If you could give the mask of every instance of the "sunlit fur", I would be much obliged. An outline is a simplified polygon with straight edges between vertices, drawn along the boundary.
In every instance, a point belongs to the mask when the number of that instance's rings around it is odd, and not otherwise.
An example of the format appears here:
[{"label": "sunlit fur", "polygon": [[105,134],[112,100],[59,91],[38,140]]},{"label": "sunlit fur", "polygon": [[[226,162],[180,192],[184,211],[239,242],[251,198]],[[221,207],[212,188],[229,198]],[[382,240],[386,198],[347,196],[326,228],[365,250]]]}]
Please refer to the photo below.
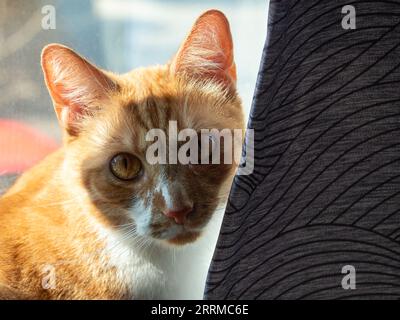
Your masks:
[{"label": "sunlit fur", "polygon": [[[168,131],[169,120],[177,120],[178,129],[232,129],[243,128],[243,118],[240,100],[236,92],[233,56],[228,23],[221,12],[210,11],[201,16],[176,56],[167,65],[137,69],[121,76],[99,70],[68,48],[58,45],[51,45],[44,49],[42,60],[45,77],[60,123],[64,130],[64,146],[21,177],[0,201],[0,298],[59,299],[115,299],[174,298],[173,288],[191,284],[179,283],[174,257],[176,248],[195,241],[202,235],[215,210],[226,201],[235,168],[235,164],[205,165],[149,165],[145,158],[146,149],[151,142],[145,142],[145,135],[152,127]],[[142,161],[143,169],[138,177],[129,182],[118,180],[109,169],[110,160],[120,152],[132,153]],[[172,205],[189,205],[194,207],[184,225],[179,225],[162,213]],[[44,289],[42,285],[46,266],[54,266],[56,281],[55,288]],[[195,270],[187,269],[192,277],[196,277]],[[201,28],[208,28],[204,35]]]}]

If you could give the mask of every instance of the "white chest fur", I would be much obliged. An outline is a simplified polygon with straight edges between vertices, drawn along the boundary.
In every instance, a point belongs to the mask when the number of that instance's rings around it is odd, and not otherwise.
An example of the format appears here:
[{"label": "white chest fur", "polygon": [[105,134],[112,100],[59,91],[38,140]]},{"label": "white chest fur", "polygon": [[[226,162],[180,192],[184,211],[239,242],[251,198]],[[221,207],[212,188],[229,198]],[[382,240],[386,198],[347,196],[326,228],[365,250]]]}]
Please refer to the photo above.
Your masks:
[{"label": "white chest fur", "polygon": [[157,245],[153,245],[145,249],[139,249],[136,245],[131,246],[123,242],[115,235],[108,232],[102,233],[105,238],[107,245],[103,254],[107,257],[106,262],[117,269],[117,276],[121,281],[129,286],[133,298],[138,299],[202,299],[208,270],[218,236],[223,214],[219,213],[214,215],[203,235],[199,240],[192,244],[181,247],[169,247]]}]

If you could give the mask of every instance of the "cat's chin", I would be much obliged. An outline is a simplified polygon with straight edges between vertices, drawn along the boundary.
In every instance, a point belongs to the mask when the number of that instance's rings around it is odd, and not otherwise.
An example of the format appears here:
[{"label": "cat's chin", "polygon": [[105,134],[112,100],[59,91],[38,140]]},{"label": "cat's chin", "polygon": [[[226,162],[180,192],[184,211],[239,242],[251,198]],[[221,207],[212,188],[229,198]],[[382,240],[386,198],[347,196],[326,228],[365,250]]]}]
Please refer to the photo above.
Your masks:
[{"label": "cat's chin", "polygon": [[199,232],[186,232],[188,233],[181,234],[173,238],[168,240],[169,243],[175,245],[183,245],[191,243],[195,241],[199,238],[200,234]]},{"label": "cat's chin", "polygon": [[186,231],[184,232],[179,234],[169,239],[162,240],[167,244],[177,246],[181,246],[192,243],[198,239],[200,237],[201,233],[197,231]]}]

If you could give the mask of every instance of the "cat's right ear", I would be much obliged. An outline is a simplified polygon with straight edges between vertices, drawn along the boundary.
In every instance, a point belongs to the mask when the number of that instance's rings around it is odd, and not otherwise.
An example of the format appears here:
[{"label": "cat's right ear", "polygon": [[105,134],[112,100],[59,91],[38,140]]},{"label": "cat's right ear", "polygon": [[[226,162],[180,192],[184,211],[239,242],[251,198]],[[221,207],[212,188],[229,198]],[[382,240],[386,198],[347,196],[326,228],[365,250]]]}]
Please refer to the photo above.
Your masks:
[{"label": "cat's right ear", "polygon": [[82,117],[93,114],[96,109],[109,98],[111,92],[117,89],[117,85],[113,80],[101,70],[96,67],[67,47],[57,44],[50,44],[43,49],[41,58],[41,62],[46,84],[52,99],[59,122],[69,135],[75,136],[79,134],[79,124]]}]

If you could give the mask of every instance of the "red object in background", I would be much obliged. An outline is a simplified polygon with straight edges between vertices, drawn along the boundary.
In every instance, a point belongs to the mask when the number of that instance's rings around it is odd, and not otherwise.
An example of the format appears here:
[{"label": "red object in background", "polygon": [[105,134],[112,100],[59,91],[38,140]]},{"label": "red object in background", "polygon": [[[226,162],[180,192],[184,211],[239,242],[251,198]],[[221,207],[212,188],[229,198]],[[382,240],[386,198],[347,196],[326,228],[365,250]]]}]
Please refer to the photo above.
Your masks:
[{"label": "red object in background", "polygon": [[41,133],[35,129],[23,123],[11,120],[0,119],[0,175],[5,174],[13,174],[20,173],[28,169],[37,163],[50,153],[57,149],[59,146],[57,142],[51,138]]}]

